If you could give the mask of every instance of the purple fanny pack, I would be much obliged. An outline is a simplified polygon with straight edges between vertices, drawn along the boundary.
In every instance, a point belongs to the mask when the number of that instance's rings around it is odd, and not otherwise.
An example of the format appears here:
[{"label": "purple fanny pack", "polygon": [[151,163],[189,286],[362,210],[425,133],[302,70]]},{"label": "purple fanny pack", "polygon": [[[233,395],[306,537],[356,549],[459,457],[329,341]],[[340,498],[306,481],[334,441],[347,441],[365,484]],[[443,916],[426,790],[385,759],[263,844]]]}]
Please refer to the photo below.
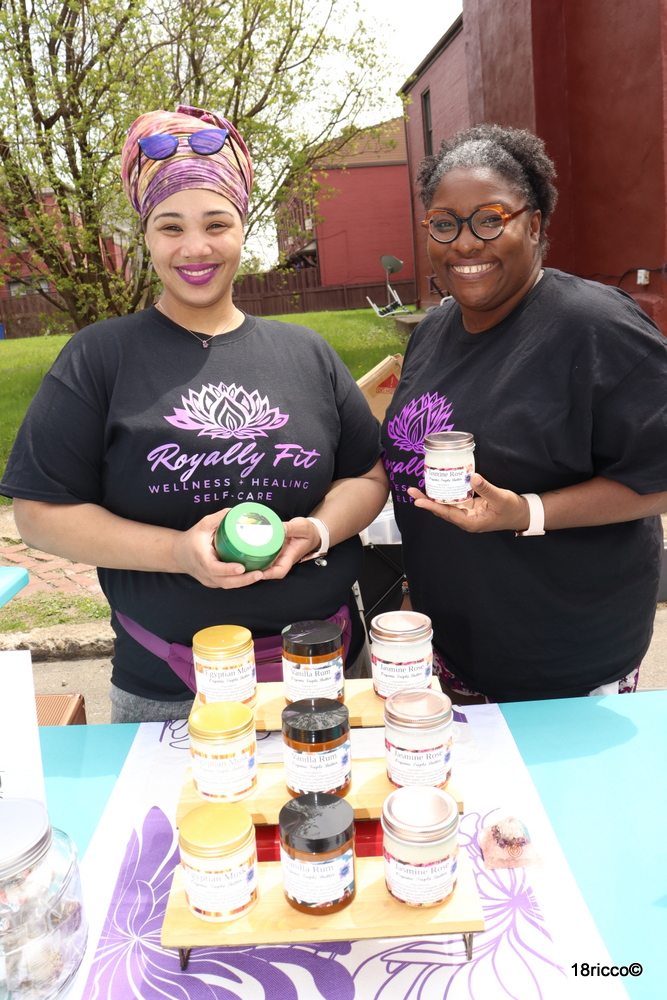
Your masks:
[{"label": "purple fanny pack", "polygon": [[[194,692],[196,688],[195,674],[192,648],[178,643],[170,643],[147,630],[126,616],[116,611],[115,615],[122,628],[136,641],[150,652],[167,662],[176,675]],[[258,682],[282,681],[282,638],[278,635],[254,640],[254,647]],[[339,611],[328,619],[341,627],[343,634],[344,656],[347,657],[351,639],[351,622],[348,605],[343,605]]]}]

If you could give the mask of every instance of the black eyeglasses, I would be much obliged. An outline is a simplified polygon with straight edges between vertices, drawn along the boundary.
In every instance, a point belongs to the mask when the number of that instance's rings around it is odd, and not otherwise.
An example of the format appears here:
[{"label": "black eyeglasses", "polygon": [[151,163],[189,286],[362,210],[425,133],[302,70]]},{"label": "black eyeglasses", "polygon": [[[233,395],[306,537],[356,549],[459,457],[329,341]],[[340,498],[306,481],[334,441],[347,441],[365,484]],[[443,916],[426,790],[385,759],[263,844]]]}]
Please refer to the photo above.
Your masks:
[{"label": "black eyeglasses", "polygon": [[139,176],[141,169],[141,152],[149,159],[158,160],[166,160],[175,154],[181,141],[185,139],[193,151],[199,155],[208,156],[213,155],[221,150],[228,139],[247,193],[249,194],[248,188],[244,172],[235,149],[235,145],[228,130],[216,128],[195,131],[189,135],[180,137],[169,134],[158,134],[139,139],[138,144],[139,149],[137,170]]},{"label": "black eyeglasses", "polygon": [[500,205],[489,205],[478,209],[468,217],[463,218],[450,211],[434,209],[427,212],[426,218],[421,225],[429,230],[429,235],[436,241],[440,243],[449,243],[458,238],[464,223],[468,223],[471,232],[480,239],[488,241],[495,239],[502,233],[507,223],[529,209],[529,204],[511,214],[506,213]]}]

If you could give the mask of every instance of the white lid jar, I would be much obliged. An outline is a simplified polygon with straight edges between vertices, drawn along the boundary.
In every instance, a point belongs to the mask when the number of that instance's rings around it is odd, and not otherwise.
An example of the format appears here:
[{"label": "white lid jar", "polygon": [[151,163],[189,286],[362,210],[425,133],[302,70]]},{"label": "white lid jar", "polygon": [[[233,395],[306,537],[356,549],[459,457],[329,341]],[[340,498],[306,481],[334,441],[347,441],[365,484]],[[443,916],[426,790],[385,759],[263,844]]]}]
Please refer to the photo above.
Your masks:
[{"label": "white lid jar", "polygon": [[446,792],[438,788],[406,786],[391,793],[385,800],[382,813],[383,841],[386,886],[391,895],[400,901],[412,906],[427,907],[445,903],[454,893],[457,877],[459,815],[457,801]]},{"label": "white lid jar", "polygon": [[376,694],[384,699],[395,692],[410,688],[429,688],[432,681],[432,626],[429,616],[413,611],[394,611],[381,614],[372,619],[370,629],[373,686]]},{"label": "white lid jar", "polygon": [[471,477],[475,470],[474,450],[475,446],[473,434],[465,432],[446,431],[426,435],[424,439],[424,464],[425,492],[428,498],[436,502],[446,504],[460,504],[472,499],[474,492],[470,484]]},{"label": "white lid jar", "polygon": [[46,809],[41,803],[28,799],[8,799],[0,801],[0,997],[15,997],[24,1000],[50,1000],[62,994],[78,970],[85,950],[87,934],[76,848],[68,835],[51,827]]},{"label": "white lid jar", "polygon": [[408,689],[390,695],[385,702],[384,720],[385,726],[385,752],[388,778],[396,787],[422,785],[445,788],[451,776],[452,716],[452,701],[442,692],[429,689]]}]

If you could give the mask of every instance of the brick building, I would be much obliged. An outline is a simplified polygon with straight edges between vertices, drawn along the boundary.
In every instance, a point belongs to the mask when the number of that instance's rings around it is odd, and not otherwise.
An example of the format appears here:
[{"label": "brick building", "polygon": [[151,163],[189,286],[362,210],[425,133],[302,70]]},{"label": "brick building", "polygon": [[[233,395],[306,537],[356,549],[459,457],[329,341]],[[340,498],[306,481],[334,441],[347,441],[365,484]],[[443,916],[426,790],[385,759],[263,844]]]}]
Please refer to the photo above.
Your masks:
[{"label": "brick building", "polygon": [[284,257],[293,264],[318,267],[321,287],[364,284],[385,280],[379,257],[389,253],[405,262],[398,277],[403,282],[410,279],[408,301],[413,297],[412,280],[414,276],[412,227],[404,120],[397,118],[384,124],[379,136],[363,133],[341,151],[322,159],[312,177],[319,190],[313,206],[295,198],[289,202],[278,228],[279,247]]},{"label": "brick building", "polygon": [[[557,168],[559,200],[549,232],[551,245],[546,263],[566,271],[620,286],[631,294],[667,335],[667,284],[663,271],[667,255],[667,135],[665,127],[667,78],[667,2],[659,0],[630,4],[625,0],[515,0],[504,4],[494,0],[463,0],[463,13],[423,61],[402,89],[410,98],[407,129],[409,171],[411,177],[418,294],[423,306],[439,300],[429,292],[428,277],[431,271],[425,249],[422,206],[413,184],[419,162],[431,146],[435,151],[441,139],[472,123],[493,122],[531,130],[542,136]],[[649,270],[649,286],[637,285],[639,269]]]}]

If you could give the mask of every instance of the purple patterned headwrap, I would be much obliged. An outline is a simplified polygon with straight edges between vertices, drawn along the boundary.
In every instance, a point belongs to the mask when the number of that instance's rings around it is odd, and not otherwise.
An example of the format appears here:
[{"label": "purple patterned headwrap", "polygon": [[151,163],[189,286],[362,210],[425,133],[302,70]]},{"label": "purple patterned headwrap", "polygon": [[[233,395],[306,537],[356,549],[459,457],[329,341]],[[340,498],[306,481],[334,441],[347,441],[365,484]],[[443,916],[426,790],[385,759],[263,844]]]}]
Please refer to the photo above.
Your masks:
[{"label": "purple patterned headwrap", "polygon": [[[221,194],[234,204],[244,221],[247,215],[249,194],[253,181],[253,169],[248,150],[241,136],[228,120],[211,112],[187,106],[179,106],[174,113],[160,110],[143,114],[132,124],[122,151],[122,178],[125,191],[131,204],[144,221],[161,201],[184,189],[202,188]],[[229,135],[222,149],[213,155],[200,155],[193,151],[187,142],[181,142],[174,155],[164,160],[153,160],[141,155],[141,176],[138,175],[138,140],[152,135],[163,134],[185,137],[199,130],[212,127],[226,129]]]}]

